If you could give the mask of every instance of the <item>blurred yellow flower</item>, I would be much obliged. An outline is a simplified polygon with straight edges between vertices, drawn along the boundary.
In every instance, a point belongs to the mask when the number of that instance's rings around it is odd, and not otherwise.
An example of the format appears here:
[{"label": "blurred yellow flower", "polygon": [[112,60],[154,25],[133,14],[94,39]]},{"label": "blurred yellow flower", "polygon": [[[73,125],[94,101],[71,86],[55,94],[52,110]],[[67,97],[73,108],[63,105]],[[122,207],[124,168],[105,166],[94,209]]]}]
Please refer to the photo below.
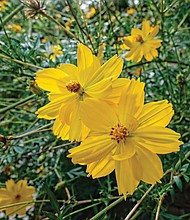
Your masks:
[{"label": "blurred yellow flower", "polygon": [[123,63],[122,59],[115,55],[101,66],[99,59],[92,54],[91,50],[82,44],[79,44],[77,54],[77,66],[70,64],[62,64],[56,68],[48,68],[36,73],[36,81],[39,87],[50,92],[49,97],[50,103],[38,110],[37,113],[39,118],[55,119],[53,130],[54,134],[63,139],[75,140],[80,141],[88,135],[89,129],[82,123],[80,110],[82,104],[95,99],[102,99],[108,96],[112,91],[112,82],[117,79],[122,70]]},{"label": "blurred yellow flower", "polygon": [[14,32],[22,32],[22,27],[20,25],[14,24],[10,24],[6,27],[9,29]]},{"label": "blurred yellow flower", "polygon": [[[33,197],[32,196],[35,192],[35,188],[32,186],[28,186],[27,184],[27,180],[21,180],[16,183],[11,179],[6,182],[6,188],[1,188],[0,191],[0,206],[12,205],[16,203],[24,202],[28,202],[32,200],[33,200]],[[20,215],[24,215],[26,212],[26,210],[27,208],[32,206],[34,204],[27,205],[26,207],[23,203],[22,205],[13,206],[8,208],[0,209],[0,211],[5,211],[7,215],[11,216],[16,214]]]},{"label": "blurred yellow flower", "polygon": [[44,43],[48,40],[48,36],[44,36],[41,41],[43,43]]},{"label": "blurred yellow flower", "polygon": [[125,12],[129,15],[134,14],[132,13],[136,12],[136,10],[132,8],[129,9]]},{"label": "blurred yellow flower", "polygon": [[50,50],[50,54],[45,53],[45,56],[48,56],[49,58],[50,59],[54,61],[55,61],[57,56],[64,54],[63,53],[61,49],[61,46],[59,45],[52,46],[51,44]]},{"label": "blurred yellow flower", "polygon": [[5,0],[0,0],[0,11],[2,11],[6,9],[6,5],[8,5],[8,2]]},{"label": "blurred yellow flower", "polygon": [[95,15],[96,11],[94,7],[91,7],[89,12],[87,13],[85,17],[88,19],[89,19]]},{"label": "blurred yellow flower", "polygon": [[147,61],[151,61],[152,60],[156,57],[158,56],[158,51],[155,49],[158,48],[162,45],[161,44],[162,40],[158,39],[155,39],[155,37],[158,33],[159,29],[159,26],[155,26],[154,28],[151,28],[149,21],[145,20],[142,24],[142,30],[141,30],[137,28],[132,28],[131,35],[131,36],[126,37],[124,41],[125,47],[126,49],[130,49],[130,50],[125,57],[128,60],[130,60],[134,62],[138,62],[142,60],[143,56],[144,56]]},{"label": "blurred yellow flower", "polygon": [[65,21],[65,26],[67,30],[70,30],[70,25],[71,27],[73,20],[74,22],[74,18],[71,18],[71,19],[66,22]]},{"label": "blurred yellow flower", "polygon": [[91,130],[87,138],[82,142],[80,146],[70,149],[68,157],[72,158],[72,162],[87,165],[87,171],[93,178],[97,178],[105,176],[115,170],[115,172],[119,194],[123,194],[126,199],[126,193],[133,194],[133,193],[141,180],[147,183],[152,184],[159,182],[163,175],[163,171],[162,164],[159,158],[156,154],[164,154],[174,152],[179,150],[179,146],[183,143],[178,140],[181,135],[166,127],[170,121],[173,114],[173,110],[171,104],[166,100],[155,102],[151,102],[144,105],[144,83],[133,79],[123,89],[118,106],[117,111],[105,103],[101,103],[97,101],[95,106],[92,102],[85,103],[81,110],[81,114],[84,122]]},{"label": "blurred yellow flower", "polygon": [[13,169],[14,168],[10,165],[8,165],[4,167],[3,172],[6,174],[10,174]]}]

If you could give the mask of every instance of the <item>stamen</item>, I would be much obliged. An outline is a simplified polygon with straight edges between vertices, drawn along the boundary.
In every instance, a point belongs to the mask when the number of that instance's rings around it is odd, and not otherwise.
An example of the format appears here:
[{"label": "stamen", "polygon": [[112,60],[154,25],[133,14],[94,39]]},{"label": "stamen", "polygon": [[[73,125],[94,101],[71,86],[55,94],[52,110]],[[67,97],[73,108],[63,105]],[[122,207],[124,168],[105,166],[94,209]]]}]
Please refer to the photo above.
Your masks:
[{"label": "stamen", "polygon": [[21,199],[21,195],[19,194],[18,193],[15,197],[16,200],[20,200]]},{"label": "stamen", "polygon": [[79,83],[75,80],[70,80],[66,85],[66,89],[67,87],[68,91],[76,93],[79,92],[79,91],[81,87]]},{"label": "stamen", "polygon": [[143,43],[144,42],[142,36],[141,35],[137,35],[135,38],[137,42]]},{"label": "stamen", "polygon": [[118,144],[120,141],[121,141],[126,139],[129,134],[128,129],[127,130],[126,126],[118,124],[116,125],[115,126],[111,128],[110,135],[111,135],[111,139],[116,140]]}]

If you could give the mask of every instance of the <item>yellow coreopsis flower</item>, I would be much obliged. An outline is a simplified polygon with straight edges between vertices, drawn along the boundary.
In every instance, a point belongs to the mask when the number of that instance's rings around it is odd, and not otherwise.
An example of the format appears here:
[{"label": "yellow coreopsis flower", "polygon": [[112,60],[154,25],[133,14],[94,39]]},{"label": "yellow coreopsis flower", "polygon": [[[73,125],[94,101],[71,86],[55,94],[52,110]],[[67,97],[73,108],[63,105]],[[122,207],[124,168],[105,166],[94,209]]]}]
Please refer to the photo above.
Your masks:
[{"label": "yellow coreopsis flower", "polygon": [[5,0],[0,0],[0,11],[2,11],[6,9],[6,5],[8,5],[8,2]]},{"label": "yellow coreopsis flower", "polygon": [[[118,110],[115,112],[112,107],[111,107],[105,103],[100,104],[97,100],[96,109],[94,103],[90,102],[83,103],[81,107],[82,117],[85,123],[91,130],[87,138],[78,147],[68,150],[71,154],[67,156],[72,159],[72,163],[87,164],[87,172],[94,178],[105,176],[115,170],[115,172],[119,194],[123,194],[126,198],[126,193],[132,194],[141,180],[147,183],[153,184],[160,181],[163,175],[163,171],[162,164],[159,158],[156,154],[163,154],[178,151],[182,142],[178,140],[181,135],[166,127],[171,119],[173,112],[172,106],[166,100],[155,102],[151,102],[144,105],[144,94],[143,90],[144,84],[133,79],[123,90],[118,105]],[[88,108],[89,112],[85,112],[86,108]]]},{"label": "yellow coreopsis flower", "polygon": [[89,12],[87,13],[85,17],[88,19],[89,19],[95,15],[96,11],[94,7],[91,7]]},{"label": "yellow coreopsis flower", "polygon": [[125,12],[129,15],[133,14],[133,13],[137,11],[133,8],[131,8],[129,9]]},{"label": "yellow coreopsis flower", "polygon": [[57,56],[64,54],[63,53],[61,49],[60,45],[55,45],[57,46],[51,46],[51,49],[49,59],[53,60],[54,61],[55,61]]},{"label": "yellow coreopsis flower", "polygon": [[14,32],[22,32],[22,27],[20,25],[16,24],[10,24],[6,27],[8,27],[8,29],[12,30]]},{"label": "yellow coreopsis flower", "polygon": [[[78,56],[77,65],[69,64],[63,64],[55,68],[48,68],[41,71],[37,72],[36,82],[41,88],[50,92],[49,97],[50,103],[41,108],[37,112],[39,118],[56,119],[53,128],[53,133],[63,139],[67,139],[80,141],[88,135],[89,129],[83,123],[81,119],[81,110],[80,105],[84,102],[88,102],[89,98],[94,99],[105,99],[112,91],[112,82],[117,79],[122,70],[123,63],[122,59],[115,55],[101,66],[99,59],[93,55],[90,49],[79,43],[77,58]],[[87,107],[86,111],[88,111]]]},{"label": "yellow coreopsis flower", "polygon": [[131,34],[132,35],[125,38],[124,43],[126,47],[125,48],[130,50],[125,57],[127,59],[136,62],[142,61],[143,55],[147,61],[151,61],[156,57],[158,56],[158,52],[156,49],[160,47],[161,45],[162,40],[158,39],[155,39],[155,37],[158,33],[159,29],[159,26],[158,25],[153,28],[150,27],[149,21],[145,20],[142,24],[142,30],[141,30],[137,28],[132,28]]},{"label": "yellow coreopsis flower", "polygon": [[[35,188],[32,186],[28,186],[27,184],[27,180],[21,180],[16,183],[11,179],[6,182],[6,188],[1,188],[0,191],[0,207],[2,206],[11,205],[22,202],[28,202],[34,199],[32,195],[35,193]],[[16,205],[11,207],[3,208],[5,209],[0,209],[0,211],[5,211],[7,215],[11,215],[10,216],[17,214],[19,215],[23,215],[25,214],[28,207],[32,207],[30,206],[33,204],[27,205],[21,204],[23,205]]]}]

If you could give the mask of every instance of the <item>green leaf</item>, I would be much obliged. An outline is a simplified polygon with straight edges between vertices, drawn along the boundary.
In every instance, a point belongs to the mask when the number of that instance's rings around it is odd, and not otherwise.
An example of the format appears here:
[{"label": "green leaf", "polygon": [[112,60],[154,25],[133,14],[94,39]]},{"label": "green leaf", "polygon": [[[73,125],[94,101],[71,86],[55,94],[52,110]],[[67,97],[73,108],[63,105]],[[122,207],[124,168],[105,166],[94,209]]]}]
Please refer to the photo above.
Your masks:
[{"label": "green leaf", "polygon": [[47,185],[48,184],[44,184],[44,187],[47,193],[50,200],[50,202],[54,210],[59,214],[60,212],[60,208],[56,198],[52,191],[51,191]]},{"label": "green leaf", "polygon": [[54,220],[58,220],[59,218],[54,215],[54,214],[49,212],[43,211],[43,215],[44,213],[49,219]]},{"label": "green leaf", "polygon": [[180,191],[182,191],[183,187],[183,186],[182,182],[179,176],[174,176],[173,178],[175,183],[176,183],[177,186]]}]

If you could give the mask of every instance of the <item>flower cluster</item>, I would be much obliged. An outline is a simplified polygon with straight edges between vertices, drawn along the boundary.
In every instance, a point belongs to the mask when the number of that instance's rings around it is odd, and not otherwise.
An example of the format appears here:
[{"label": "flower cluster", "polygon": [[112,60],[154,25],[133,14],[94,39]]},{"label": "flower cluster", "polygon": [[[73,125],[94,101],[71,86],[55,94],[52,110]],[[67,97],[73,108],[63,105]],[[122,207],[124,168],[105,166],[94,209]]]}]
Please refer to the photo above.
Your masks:
[{"label": "flower cluster", "polygon": [[[14,180],[11,179],[6,182],[6,188],[1,188],[0,191],[0,206],[7,206],[4,208],[0,209],[0,211],[6,211],[6,214],[10,216],[17,214],[20,215],[24,215],[29,207],[33,206],[33,202],[32,204],[33,198],[32,196],[35,192],[35,188],[32,186],[28,186],[26,180],[21,180],[16,183],[15,184]],[[16,203],[22,203],[20,204],[16,205],[18,204]]]},{"label": "flower cluster", "polygon": [[[166,127],[170,121],[174,113],[171,104],[166,100],[144,104],[144,83],[134,79],[118,78],[122,70],[123,64],[122,59],[115,55],[102,65],[97,57],[92,54],[91,50],[82,44],[78,44],[77,65],[69,64],[62,64],[55,68],[47,68],[36,73],[36,83],[43,89],[49,92],[49,103],[37,111],[38,117],[50,120],[54,119],[53,133],[64,140],[77,141],[81,142],[79,146],[71,149],[70,148],[68,157],[72,159],[72,163],[86,165],[88,175],[97,178],[105,176],[115,171],[119,194],[123,194],[125,198],[127,193],[132,194],[135,190],[141,180],[147,183],[153,184],[160,181],[163,175],[163,171],[162,164],[157,154],[164,154],[177,151],[182,143],[179,139],[180,135],[174,131]],[[153,31],[145,36],[145,30],[150,32],[150,25],[145,21],[142,32],[136,31],[142,39],[143,49],[146,45],[146,39],[150,39],[154,37],[158,29],[156,26]],[[156,45],[160,44],[161,40],[152,40]],[[150,55],[148,51],[144,56],[150,58]]]}]

